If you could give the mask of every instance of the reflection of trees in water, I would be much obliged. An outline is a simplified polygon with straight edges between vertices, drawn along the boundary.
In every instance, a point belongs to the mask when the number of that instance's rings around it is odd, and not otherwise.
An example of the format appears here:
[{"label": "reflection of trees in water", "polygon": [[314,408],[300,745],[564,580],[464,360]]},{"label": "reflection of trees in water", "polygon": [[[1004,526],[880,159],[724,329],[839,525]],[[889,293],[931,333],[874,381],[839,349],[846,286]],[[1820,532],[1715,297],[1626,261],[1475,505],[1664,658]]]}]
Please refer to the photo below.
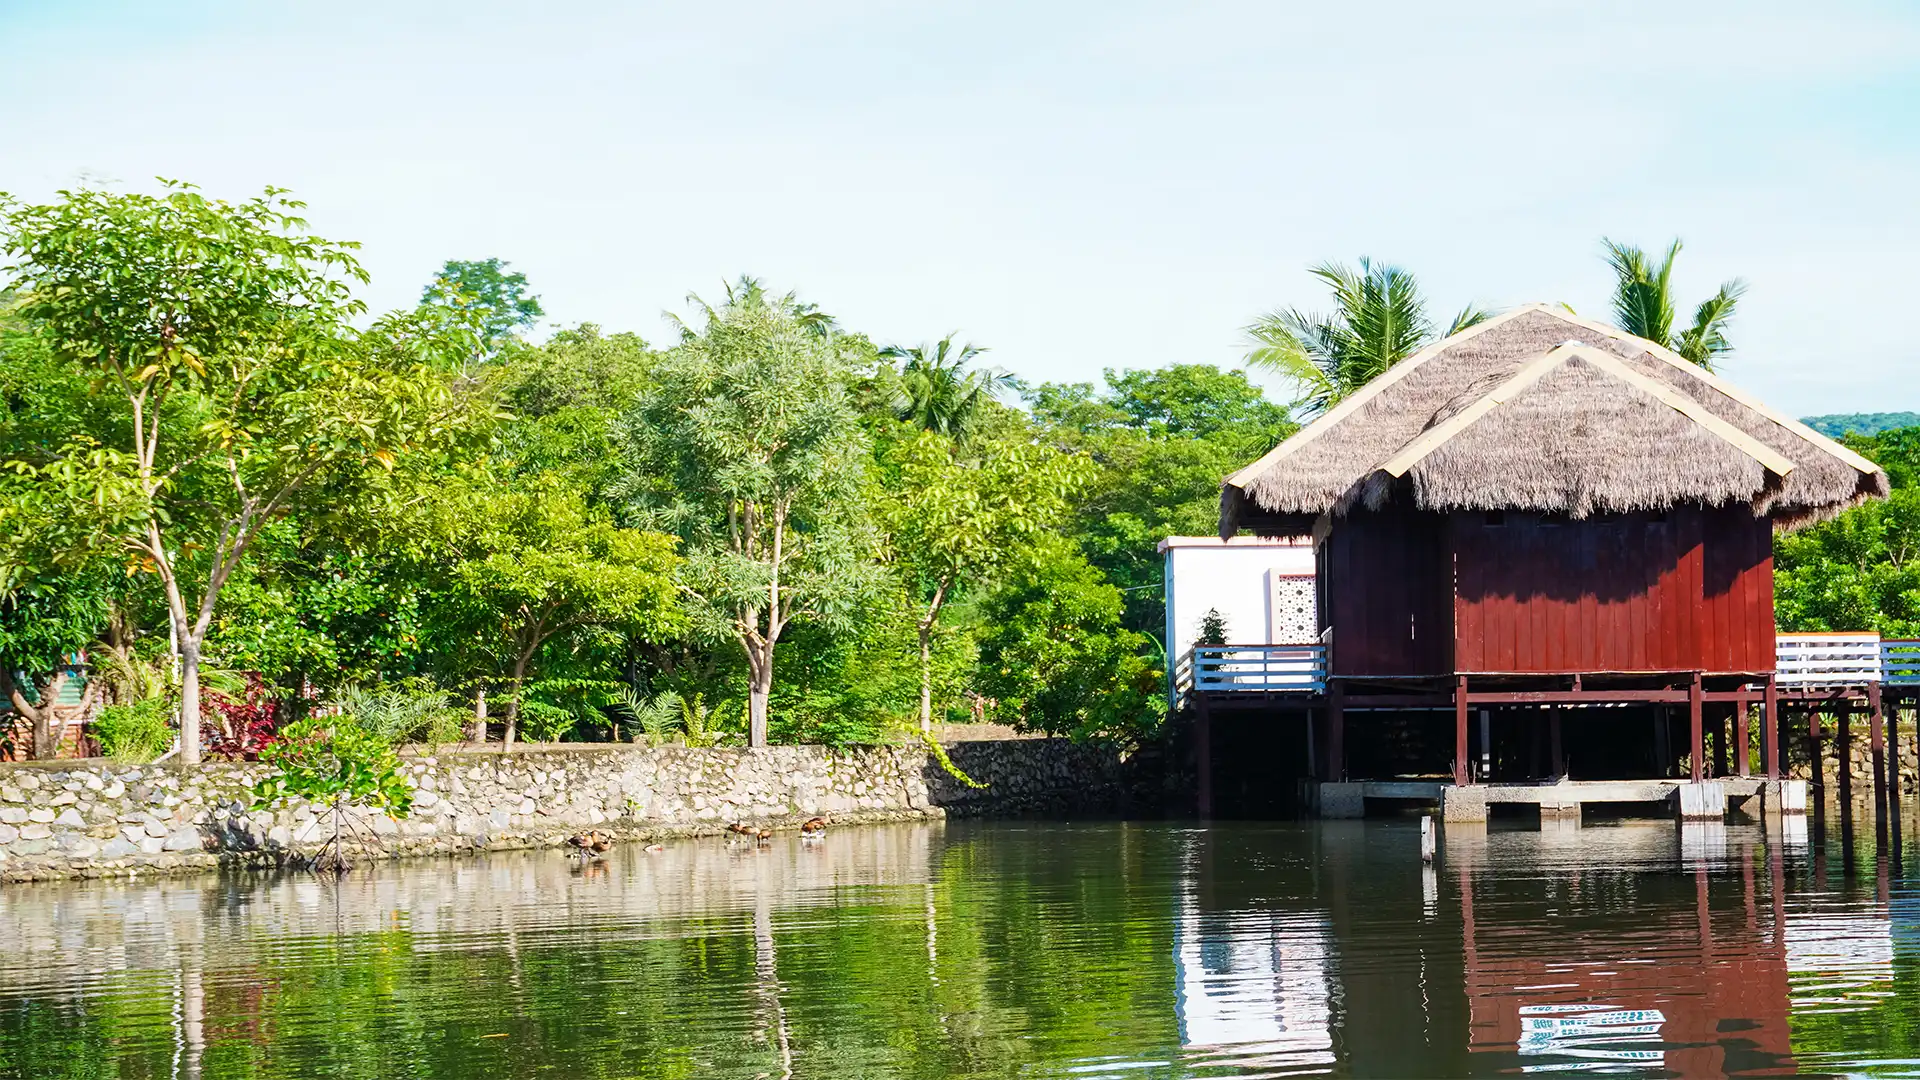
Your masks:
[{"label": "reflection of trees in water", "polygon": [[1165,887],[1138,888],[1112,871],[1159,843],[1125,828],[1085,829],[1079,841],[1038,843],[989,828],[922,826],[833,830],[822,844],[777,843],[767,851],[710,841],[678,844],[657,855],[623,847],[597,873],[551,851],[376,867],[334,883],[296,876],[105,883],[8,890],[7,913],[30,931],[0,963],[0,1075],[69,1076],[78,1062],[120,1061],[125,1075],[208,1077],[522,1075],[544,1068],[579,1077],[1000,1072],[1110,1052],[1115,1032],[1148,1018],[1141,1042],[1164,1045],[1170,1004]]},{"label": "reflection of trees in water", "polygon": [[[7,889],[0,901],[19,933],[0,961],[0,1076],[81,1076],[117,1061],[120,1075],[221,1077],[528,1075],[619,1077],[1049,1074],[1130,1054],[1222,1074],[1293,1053],[1332,1057],[1354,1074],[1460,1073],[1499,1063],[1466,1053],[1470,1035],[1519,1064],[1519,1007],[1573,1001],[1515,988],[1579,979],[1623,1012],[1642,1006],[1638,985],[1701,1000],[1699,1021],[1759,1021],[1702,1034],[1735,1067],[1778,1051],[1771,1000],[1839,971],[1829,959],[1877,926],[1881,952],[1860,955],[1859,990],[1920,1000],[1920,945],[1899,947],[1903,891],[1888,862],[1862,857],[1859,877],[1813,878],[1807,858],[1737,831],[1680,846],[1671,827],[1449,835],[1433,883],[1414,852],[1415,834],[1368,824],[1322,829],[955,825],[834,830],[821,845],[681,843],[656,856],[627,847],[596,868],[551,851],[373,868],[337,883],[267,876]],[[1793,1004],[1792,1060],[1816,1069],[1833,1050],[1913,1045],[1915,1006],[1896,1003],[1849,1013]],[[1211,1037],[1196,1007],[1252,1025]],[[1693,1005],[1661,999],[1665,1039]],[[1186,1031],[1227,1045],[1178,1050]],[[1712,999],[1712,979],[1748,996]],[[1808,927],[1830,936],[1792,943]]]}]

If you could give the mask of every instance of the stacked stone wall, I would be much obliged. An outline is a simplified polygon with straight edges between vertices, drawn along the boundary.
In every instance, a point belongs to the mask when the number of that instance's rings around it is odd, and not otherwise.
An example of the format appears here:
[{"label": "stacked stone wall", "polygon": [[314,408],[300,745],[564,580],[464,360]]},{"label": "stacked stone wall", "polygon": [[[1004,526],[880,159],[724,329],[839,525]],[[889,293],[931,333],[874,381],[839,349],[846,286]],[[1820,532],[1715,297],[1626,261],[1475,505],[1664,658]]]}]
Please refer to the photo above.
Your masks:
[{"label": "stacked stone wall", "polygon": [[[1125,808],[1130,786],[1128,765],[1113,753],[1048,738],[956,743],[947,748],[952,762],[983,787],[971,787],[949,774],[925,747],[700,749],[598,745],[408,754],[402,768],[416,790],[412,815],[396,820],[376,812],[348,812],[344,828],[364,856],[425,855],[556,844],[584,828],[598,828],[628,840],[717,832],[733,821],[781,829],[820,815],[839,825],[958,814],[1003,815],[1043,812],[1114,812]],[[0,880],[101,876],[275,864],[327,842],[336,828],[331,814],[299,802],[272,809],[254,809],[248,789],[267,773],[259,764],[217,762],[197,766],[131,765],[100,761],[0,764]]]}]

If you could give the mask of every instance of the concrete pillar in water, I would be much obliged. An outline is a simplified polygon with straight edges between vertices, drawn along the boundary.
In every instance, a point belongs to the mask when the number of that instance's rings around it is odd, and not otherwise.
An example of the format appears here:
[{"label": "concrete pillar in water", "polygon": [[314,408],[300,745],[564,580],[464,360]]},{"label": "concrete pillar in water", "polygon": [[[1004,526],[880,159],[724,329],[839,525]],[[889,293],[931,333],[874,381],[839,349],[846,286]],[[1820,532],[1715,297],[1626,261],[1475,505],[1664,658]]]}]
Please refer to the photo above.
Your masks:
[{"label": "concrete pillar in water", "polygon": [[1726,794],[1724,785],[1717,781],[1700,781],[1681,785],[1674,790],[1681,820],[1724,820],[1726,804]]},{"label": "concrete pillar in water", "polygon": [[1485,787],[1478,785],[1462,785],[1442,788],[1442,819],[1446,824],[1484,822],[1487,818],[1487,804]]}]

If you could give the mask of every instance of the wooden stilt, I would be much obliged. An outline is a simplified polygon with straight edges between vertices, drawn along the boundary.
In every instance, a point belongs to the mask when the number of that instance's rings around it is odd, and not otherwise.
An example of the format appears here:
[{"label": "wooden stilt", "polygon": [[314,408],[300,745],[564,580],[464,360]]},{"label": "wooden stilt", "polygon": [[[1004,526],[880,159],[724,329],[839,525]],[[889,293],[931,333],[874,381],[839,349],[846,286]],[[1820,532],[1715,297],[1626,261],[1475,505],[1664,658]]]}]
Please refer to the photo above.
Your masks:
[{"label": "wooden stilt", "polygon": [[1764,684],[1763,753],[1763,767],[1768,780],[1782,779],[1782,726],[1779,722],[1779,702],[1776,682],[1770,674]]},{"label": "wooden stilt", "polygon": [[1549,722],[1549,739],[1550,767],[1554,776],[1563,777],[1569,774],[1564,750],[1562,726],[1562,717],[1559,709],[1554,709],[1551,714]]},{"label": "wooden stilt", "polygon": [[1692,674],[1688,689],[1689,695],[1690,752],[1691,780],[1697,783],[1702,781],[1704,773],[1704,729],[1702,676],[1698,671]]},{"label": "wooden stilt", "polygon": [[1824,771],[1821,758],[1821,733],[1820,714],[1817,707],[1809,706],[1807,713],[1807,748],[1810,767],[1810,783],[1814,788],[1824,789]]},{"label": "wooden stilt", "polygon": [[1870,756],[1874,794],[1877,815],[1884,819],[1887,790],[1885,779],[1885,734],[1881,688],[1878,682],[1870,682],[1867,687],[1867,699],[1869,714],[1869,726]]},{"label": "wooden stilt", "polygon": [[1751,704],[1743,689],[1736,703],[1734,749],[1735,775],[1742,778],[1750,777],[1751,769],[1750,737],[1751,733],[1750,714]]},{"label": "wooden stilt", "polygon": [[1213,810],[1212,757],[1210,712],[1205,693],[1194,695],[1197,700],[1197,706],[1195,722],[1197,781],[1196,813],[1202,819],[1210,819]]},{"label": "wooden stilt", "polygon": [[1469,760],[1467,679],[1466,675],[1456,675],[1454,698],[1456,730],[1455,734],[1454,783],[1459,786],[1466,786],[1469,782],[1468,772]]},{"label": "wooden stilt", "polygon": [[[1836,735],[1835,739],[1836,779],[1843,805],[1843,816],[1849,812],[1852,789],[1851,764],[1851,704],[1843,699],[1836,705]],[[1843,826],[1848,819],[1843,818]]]},{"label": "wooden stilt", "polygon": [[1344,747],[1344,684],[1338,681],[1329,681],[1329,729],[1328,733],[1329,779],[1337,782],[1345,780],[1347,774]]}]

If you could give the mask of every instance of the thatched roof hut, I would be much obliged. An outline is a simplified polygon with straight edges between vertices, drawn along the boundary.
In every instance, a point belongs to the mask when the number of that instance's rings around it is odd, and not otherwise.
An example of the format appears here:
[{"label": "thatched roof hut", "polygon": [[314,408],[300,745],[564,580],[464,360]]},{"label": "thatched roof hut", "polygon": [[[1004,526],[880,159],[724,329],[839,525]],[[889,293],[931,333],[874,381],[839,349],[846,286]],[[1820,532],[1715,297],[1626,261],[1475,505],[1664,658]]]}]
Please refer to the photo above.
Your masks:
[{"label": "thatched roof hut", "polygon": [[1343,515],[1359,504],[1375,510],[1394,503],[1432,511],[1514,509],[1581,519],[1597,514],[1657,511],[1684,503],[1712,507],[1743,503],[1781,528],[1815,521],[1887,492],[1887,477],[1874,463],[1760,402],[1659,345],[1542,303],[1516,309],[1437,342],[1392,368],[1225,482],[1222,499],[1222,536],[1249,524],[1264,533],[1305,533],[1322,514]]}]

